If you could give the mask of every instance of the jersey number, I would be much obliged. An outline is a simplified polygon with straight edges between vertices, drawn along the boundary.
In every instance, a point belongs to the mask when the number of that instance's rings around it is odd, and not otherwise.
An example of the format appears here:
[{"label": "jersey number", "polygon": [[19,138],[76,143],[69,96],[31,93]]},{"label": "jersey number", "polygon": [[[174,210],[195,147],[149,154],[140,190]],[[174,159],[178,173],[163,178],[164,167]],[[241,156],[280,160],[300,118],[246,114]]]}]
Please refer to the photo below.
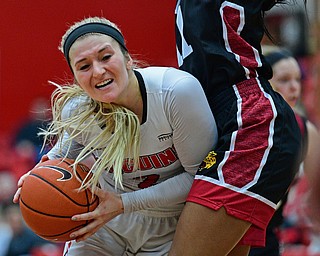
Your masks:
[{"label": "jersey number", "polygon": [[139,188],[142,189],[147,188],[156,184],[159,179],[160,175],[156,174],[151,174],[153,175],[148,175],[137,178],[136,179],[142,180],[138,185]]},{"label": "jersey number", "polygon": [[[220,8],[220,15],[222,22],[223,37],[225,44],[225,49],[234,55],[236,60],[241,64],[246,74],[247,78],[256,77],[255,70],[262,65],[258,51],[244,40],[240,35],[244,27],[245,23],[245,15],[243,7],[228,1],[224,1]],[[192,46],[187,42],[183,33],[184,24],[180,1],[177,1],[177,5],[175,10],[176,18],[176,26],[178,31],[181,38],[181,48],[176,47],[178,63],[179,67],[183,66],[184,59],[190,55],[193,51]],[[178,50],[181,49],[181,52]]]},{"label": "jersey number", "polygon": [[176,24],[181,37],[181,53],[179,52],[178,47],[176,48],[177,52],[177,56],[179,68],[183,63],[183,60],[193,52],[193,50],[192,46],[187,43],[184,37],[183,32],[183,18],[180,5],[180,1],[178,1],[177,4],[175,12],[176,16]]}]

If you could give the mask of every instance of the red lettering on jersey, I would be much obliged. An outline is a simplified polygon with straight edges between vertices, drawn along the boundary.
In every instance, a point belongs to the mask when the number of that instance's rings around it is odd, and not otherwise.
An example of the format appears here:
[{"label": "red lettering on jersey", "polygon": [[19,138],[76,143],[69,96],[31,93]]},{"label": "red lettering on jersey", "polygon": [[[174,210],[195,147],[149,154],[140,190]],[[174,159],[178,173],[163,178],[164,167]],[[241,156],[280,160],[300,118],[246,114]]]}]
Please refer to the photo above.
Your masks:
[{"label": "red lettering on jersey", "polygon": [[162,163],[162,167],[171,165],[173,163],[178,159],[176,152],[174,149],[175,148],[170,148],[164,151],[159,153],[158,156],[160,158]]},{"label": "red lettering on jersey", "polygon": [[129,159],[126,159],[123,166],[123,172],[126,173],[130,173],[134,171],[133,167],[134,167],[132,160],[129,161]]},{"label": "red lettering on jersey", "polygon": [[[163,167],[163,165],[160,161],[159,156],[158,158],[158,154],[153,154],[155,155],[151,155],[149,156],[151,160],[152,164],[155,169],[158,169]],[[143,170],[142,168],[141,170]]]},{"label": "red lettering on jersey", "polygon": [[153,168],[153,165],[151,160],[149,156],[142,156],[139,158],[140,168],[142,170],[148,170]]},{"label": "red lettering on jersey", "polygon": [[[172,148],[168,148],[161,152],[151,155],[142,156],[139,158],[140,170],[144,171],[152,169],[158,169],[166,167],[170,165],[178,160],[178,157],[174,147],[170,147]],[[126,160],[123,166],[123,172],[126,173],[130,173],[134,171],[132,161],[130,161]]]}]

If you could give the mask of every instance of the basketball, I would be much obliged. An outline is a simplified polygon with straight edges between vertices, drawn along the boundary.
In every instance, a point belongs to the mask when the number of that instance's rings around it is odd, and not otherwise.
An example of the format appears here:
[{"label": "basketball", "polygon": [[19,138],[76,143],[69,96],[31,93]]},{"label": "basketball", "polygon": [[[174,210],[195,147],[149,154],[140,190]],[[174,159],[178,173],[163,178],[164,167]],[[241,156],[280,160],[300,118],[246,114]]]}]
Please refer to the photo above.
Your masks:
[{"label": "basketball", "polygon": [[88,224],[88,221],[72,221],[71,217],[76,214],[80,214],[92,211],[98,206],[98,197],[92,194],[89,189],[78,191],[81,184],[79,180],[83,181],[89,172],[89,168],[82,164],[78,164],[75,173],[72,166],[75,160],[67,159],[52,159],[41,163],[32,169],[30,173],[24,181],[21,191],[20,198],[20,207],[22,215],[27,225],[39,236],[47,240],[55,242],[64,242],[70,240],[70,233],[81,228]]}]

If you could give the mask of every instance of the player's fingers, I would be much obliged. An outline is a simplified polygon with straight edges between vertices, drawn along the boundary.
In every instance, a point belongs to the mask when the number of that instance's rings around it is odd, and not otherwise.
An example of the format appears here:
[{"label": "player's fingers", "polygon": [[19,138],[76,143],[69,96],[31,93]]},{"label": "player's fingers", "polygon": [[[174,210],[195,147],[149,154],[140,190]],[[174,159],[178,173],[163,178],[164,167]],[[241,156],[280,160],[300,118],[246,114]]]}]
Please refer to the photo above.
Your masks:
[{"label": "player's fingers", "polygon": [[70,234],[70,238],[75,239],[77,240],[75,241],[80,241],[80,240],[83,236],[83,235],[87,233],[89,229],[88,225]]},{"label": "player's fingers", "polygon": [[106,198],[106,194],[107,192],[102,189],[97,187],[98,188],[95,188],[93,192],[90,187],[91,192],[92,192],[99,197],[100,200],[102,200]]},{"label": "player's fingers", "polygon": [[13,203],[18,203],[19,201],[19,199],[21,191],[21,187],[19,187],[14,195],[13,199]]},{"label": "player's fingers", "polygon": [[72,216],[72,220],[75,221],[79,221],[88,220],[97,219],[95,218],[99,217],[99,210],[97,209],[91,212],[80,214],[79,214]]},{"label": "player's fingers", "polygon": [[40,163],[43,162],[47,161],[48,159],[49,161],[49,157],[47,155],[43,155],[41,158]]},{"label": "player's fingers", "polygon": [[84,241],[85,240],[94,234],[96,232],[88,232],[90,233],[86,233],[85,235],[78,237],[75,238],[76,242]]},{"label": "player's fingers", "polygon": [[79,240],[85,237],[88,237],[95,233],[103,224],[101,221],[93,221],[84,227],[70,234],[70,236],[73,240],[75,237],[77,241],[81,241]]},{"label": "player's fingers", "polygon": [[85,240],[91,236],[99,230],[104,224],[103,223],[99,225],[94,228],[89,232],[88,232],[81,236],[77,237],[76,238],[76,242],[84,241]]},{"label": "player's fingers", "polygon": [[31,171],[29,171],[23,175],[19,178],[18,182],[17,186],[18,184],[18,187],[21,187],[22,186],[24,181],[28,175],[29,175]]}]

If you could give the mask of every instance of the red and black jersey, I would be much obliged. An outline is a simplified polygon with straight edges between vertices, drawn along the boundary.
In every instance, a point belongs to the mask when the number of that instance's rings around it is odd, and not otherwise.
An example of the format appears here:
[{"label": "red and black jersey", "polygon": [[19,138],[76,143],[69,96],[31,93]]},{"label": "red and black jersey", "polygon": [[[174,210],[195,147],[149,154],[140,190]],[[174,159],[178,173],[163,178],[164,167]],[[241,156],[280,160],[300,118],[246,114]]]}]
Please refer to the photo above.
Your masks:
[{"label": "red and black jersey", "polygon": [[224,207],[228,214],[251,223],[251,226],[239,243],[254,246],[264,246],[266,229],[279,201],[288,189],[298,169],[301,155],[301,134],[293,111],[280,95],[274,91],[268,81],[272,74],[272,69],[262,56],[260,44],[264,33],[263,14],[275,4],[275,0],[178,0],[175,12],[176,16],[176,33],[178,60],[180,68],[192,74],[198,78],[204,89],[213,114],[216,120],[219,135],[217,145],[204,160],[204,164],[199,168],[186,201],[199,204],[214,210]]},{"label": "red and black jersey", "polygon": [[189,72],[198,78],[205,90],[208,97],[228,86],[231,86],[244,80],[259,76],[270,79],[272,74],[271,67],[265,61],[261,53],[261,49],[260,44],[264,33],[263,18],[263,12],[268,10],[275,4],[275,0],[246,0],[248,1],[234,0],[227,1],[221,0],[178,0],[175,12],[176,18],[176,40],[179,65],[181,69]]}]

